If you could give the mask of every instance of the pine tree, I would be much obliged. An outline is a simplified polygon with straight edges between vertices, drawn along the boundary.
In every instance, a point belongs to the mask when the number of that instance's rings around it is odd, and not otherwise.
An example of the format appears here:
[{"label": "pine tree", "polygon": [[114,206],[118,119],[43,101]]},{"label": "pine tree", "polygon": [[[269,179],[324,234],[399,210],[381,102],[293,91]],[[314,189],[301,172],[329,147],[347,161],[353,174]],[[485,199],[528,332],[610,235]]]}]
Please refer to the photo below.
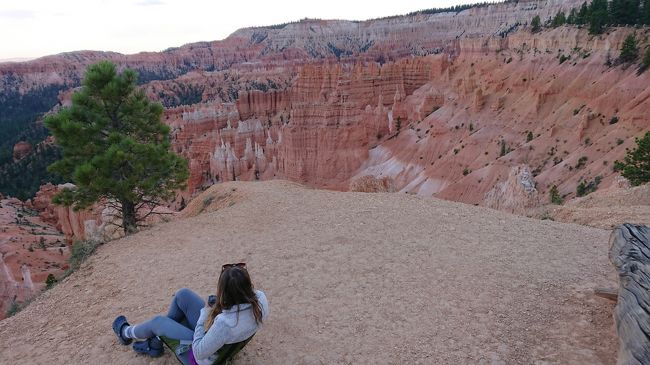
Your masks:
[{"label": "pine tree", "polygon": [[646,25],[650,25],[650,0],[644,0],[643,5],[643,11],[641,15],[641,23],[645,24]]},{"label": "pine tree", "polygon": [[612,24],[617,25],[633,25],[637,24],[640,18],[639,16],[640,4],[640,0],[612,0],[609,5],[609,10],[610,20]]},{"label": "pine tree", "polygon": [[531,24],[531,32],[534,33],[539,32],[541,29],[541,20],[538,14],[532,19]]},{"label": "pine tree", "polygon": [[623,0],[622,24],[629,25],[633,25],[640,24],[640,0]]},{"label": "pine tree", "polygon": [[551,23],[552,27],[558,27],[564,25],[566,22],[566,17],[564,12],[562,11],[558,11],[558,12],[553,19]]},{"label": "pine tree", "polygon": [[74,93],[71,106],[45,119],[45,124],[51,131],[62,150],[63,158],[48,167],[75,184],[76,188],[63,190],[55,196],[54,202],[79,209],[86,208],[99,201],[115,207],[121,215],[123,231],[127,234],[135,231],[139,223],[161,203],[174,197],[176,190],[184,188],[189,175],[187,161],[170,151],[169,128],[160,121],[163,109],[159,103],[153,103],[148,100],[143,91],[136,88],[137,73],[130,69],[118,74],[115,65],[106,60],[88,67],[81,90]]},{"label": "pine tree", "polygon": [[612,0],[609,4],[609,9],[608,9],[611,20],[613,25],[621,24],[622,14],[622,0]]},{"label": "pine tree", "polygon": [[624,41],[621,48],[621,53],[619,57],[620,61],[625,62],[633,62],[638,58],[639,52],[635,35],[632,33],[627,36]]},{"label": "pine tree", "polygon": [[572,8],[567,19],[567,24],[579,24],[577,23],[578,19],[578,13],[576,9],[574,8]]},{"label": "pine tree", "polygon": [[607,0],[593,0],[591,4],[590,4],[588,17],[589,23],[589,32],[592,34],[602,34],[607,24],[609,24],[608,9],[608,5]]},{"label": "pine tree", "polygon": [[628,179],[632,185],[636,186],[645,183],[650,182],[650,130],[640,139],[636,138],[637,148],[628,152],[624,159],[624,163],[616,162],[616,168],[621,171],[621,175]]},{"label": "pine tree", "polygon": [[576,24],[581,25],[585,24],[588,22],[589,14],[589,8],[586,2],[583,2],[580,9],[576,20]]}]

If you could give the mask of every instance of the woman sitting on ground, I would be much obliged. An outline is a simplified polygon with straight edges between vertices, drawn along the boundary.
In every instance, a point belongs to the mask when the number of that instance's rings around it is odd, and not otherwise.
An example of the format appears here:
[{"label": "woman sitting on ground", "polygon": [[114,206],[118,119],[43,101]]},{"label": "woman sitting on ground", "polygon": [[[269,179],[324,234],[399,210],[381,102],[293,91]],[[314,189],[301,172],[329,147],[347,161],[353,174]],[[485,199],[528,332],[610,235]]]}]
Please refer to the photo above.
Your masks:
[{"label": "woman sitting on ground", "polygon": [[145,322],[130,326],[123,315],[118,316],[113,323],[113,329],[122,345],[129,345],[134,338],[137,342],[133,344],[134,351],[156,357],[161,356],[164,352],[162,341],[156,336],[163,336],[181,341],[192,342],[192,354],[198,365],[211,364],[217,357],[216,352],[224,345],[243,341],[254,335],[268,315],[268,302],[263,292],[254,289],[244,263],[223,265],[217,288],[216,301],[210,308],[201,297],[189,289],[184,288],[177,291],[172,300],[166,316],[156,316]]}]

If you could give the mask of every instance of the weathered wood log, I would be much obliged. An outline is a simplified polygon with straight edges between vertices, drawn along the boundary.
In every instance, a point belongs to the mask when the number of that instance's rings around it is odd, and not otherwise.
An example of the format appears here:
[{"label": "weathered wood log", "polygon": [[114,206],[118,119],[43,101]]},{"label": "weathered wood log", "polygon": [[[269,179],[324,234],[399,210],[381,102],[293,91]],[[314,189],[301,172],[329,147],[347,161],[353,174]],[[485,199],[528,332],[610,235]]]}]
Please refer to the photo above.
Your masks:
[{"label": "weathered wood log", "polygon": [[635,365],[650,364],[650,230],[647,226],[624,224],[614,230],[610,238],[610,249],[609,258],[619,273],[619,281],[618,302],[615,309],[614,317],[619,339],[618,365]]},{"label": "weathered wood log", "polygon": [[593,293],[597,296],[614,301],[618,301],[618,288],[596,288]]}]

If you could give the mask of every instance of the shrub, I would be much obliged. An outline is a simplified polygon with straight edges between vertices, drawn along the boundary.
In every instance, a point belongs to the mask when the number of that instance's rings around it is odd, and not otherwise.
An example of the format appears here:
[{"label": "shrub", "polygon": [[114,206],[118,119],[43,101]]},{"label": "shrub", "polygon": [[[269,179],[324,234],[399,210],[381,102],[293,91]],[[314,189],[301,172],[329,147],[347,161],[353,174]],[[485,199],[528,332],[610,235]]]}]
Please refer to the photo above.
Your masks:
[{"label": "shrub", "polygon": [[561,55],[559,59],[559,64],[561,64],[570,59],[571,57],[569,56]]},{"label": "shrub", "polygon": [[509,150],[506,144],[505,140],[502,139],[500,143],[500,157],[505,156],[509,151],[507,150]]},{"label": "shrub", "polygon": [[471,172],[472,171],[467,168],[466,167],[463,171],[463,175],[466,176],[471,173]]},{"label": "shrub", "polygon": [[581,157],[580,157],[575,166],[576,170],[577,169],[583,168],[586,164],[587,160],[588,162],[588,157],[584,156],[583,156]]},{"label": "shrub", "polygon": [[91,241],[76,241],[73,245],[70,260],[69,258],[70,266],[70,270],[74,271],[78,269],[83,262],[93,253],[99,244]]},{"label": "shrub", "polygon": [[541,29],[541,20],[538,14],[532,19],[531,24],[531,32],[534,33],[539,32]]},{"label": "shrub", "polygon": [[618,123],[619,119],[617,116],[614,116],[610,119],[609,124],[612,125]]},{"label": "shrub", "polygon": [[584,196],[597,190],[597,188],[600,183],[602,179],[602,177],[600,176],[596,176],[593,181],[590,182],[582,181],[579,183],[576,189],[576,194],[579,198],[580,197]]},{"label": "shrub", "polygon": [[528,142],[532,141],[533,137],[533,133],[529,131],[527,135],[526,141]]},{"label": "shrub", "polygon": [[554,204],[561,205],[564,203],[563,198],[560,196],[558,188],[556,185],[553,185],[550,190],[549,194],[550,198],[550,202]]},{"label": "shrub", "polygon": [[645,183],[650,182],[650,130],[641,138],[636,138],[637,147],[635,149],[628,151],[624,159],[624,162],[616,162],[615,164],[617,169],[621,171],[621,175],[628,179],[632,185],[636,186]]},{"label": "shrub", "polygon": [[57,280],[54,275],[50,273],[47,277],[45,282],[46,286],[47,290],[48,289],[52,288],[57,281]]},{"label": "shrub", "polygon": [[14,301],[13,301],[6,313],[6,317],[10,317],[16,314],[22,309],[20,305]]}]

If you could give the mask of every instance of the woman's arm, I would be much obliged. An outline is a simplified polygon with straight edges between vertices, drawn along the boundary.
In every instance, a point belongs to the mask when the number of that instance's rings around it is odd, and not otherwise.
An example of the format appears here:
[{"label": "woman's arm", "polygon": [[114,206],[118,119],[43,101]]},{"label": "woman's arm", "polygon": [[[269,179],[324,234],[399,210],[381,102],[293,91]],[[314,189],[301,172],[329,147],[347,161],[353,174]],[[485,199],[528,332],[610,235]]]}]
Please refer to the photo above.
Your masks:
[{"label": "woman's arm", "polygon": [[217,318],[206,334],[204,324],[211,309],[206,307],[201,309],[201,313],[194,331],[192,346],[192,350],[195,358],[198,360],[206,359],[212,355],[224,345],[226,339],[225,326],[221,326],[217,325]]}]

